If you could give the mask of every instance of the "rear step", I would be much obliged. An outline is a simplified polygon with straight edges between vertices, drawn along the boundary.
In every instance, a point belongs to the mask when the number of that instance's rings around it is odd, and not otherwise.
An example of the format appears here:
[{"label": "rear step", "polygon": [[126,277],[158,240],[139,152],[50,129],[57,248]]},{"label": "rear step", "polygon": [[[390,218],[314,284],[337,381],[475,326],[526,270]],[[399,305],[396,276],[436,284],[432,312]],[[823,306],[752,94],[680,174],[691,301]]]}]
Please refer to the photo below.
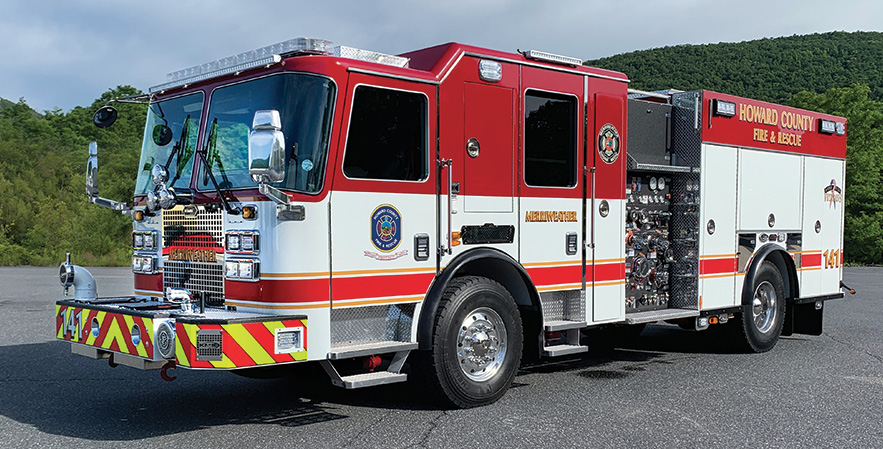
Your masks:
[{"label": "rear step", "polygon": [[[362,345],[350,346],[348,350],[342,351],[338,348],[329,353],[329,360],[321,360],[320,364],[329,376],[333,385],[347,389],[353,389],[402,382],[407,381],[407,374],[400,372],[410,351],[418,347],[418,343],[403,343],[383,342],[383,344]],[[330,360],[340,360],[340,359],[396,352],[386,371],[370,372],[341,376]],[[402,350],[387,350],[394,347]],[[369,350],[369,346],[376,349]]]}]

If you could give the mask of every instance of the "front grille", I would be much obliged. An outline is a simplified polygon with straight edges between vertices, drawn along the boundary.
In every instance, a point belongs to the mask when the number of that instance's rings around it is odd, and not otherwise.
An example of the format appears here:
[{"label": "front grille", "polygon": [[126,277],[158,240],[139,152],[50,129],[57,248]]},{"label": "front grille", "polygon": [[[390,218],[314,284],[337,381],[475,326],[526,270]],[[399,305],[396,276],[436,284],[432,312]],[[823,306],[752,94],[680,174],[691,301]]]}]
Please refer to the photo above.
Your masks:
[{"label": "front grille", "polygon": [[[164,255],[163,268],[163,288],[171,287],[184,288],[202,296],[207,306],[224,306],[223,238],[223,212],[219,210],[207,211],[204,206],[197,206],[197,213],[195,217],[185,216],[183,207],[179,206],[162,212],[162,219]],[[214,257],[213,252],[218,255],[216,262],[206,262],[205,255],[206,250]],[[173,260],[171,259],[189,258],[192,260]]]},{"label": "front grille", "polygon": [[213,306],[222,306],[224,302],[224,278],[223,265],[218,263],[211,263],[176,261],[164,261],[163,284],[164,290],[168,287],[185,288],[193,292],[198,292],[204,295],[206,305]]},{"label": "front grille", "polygon": [[203,206],[199,206],[197,217],[186,217],[181,206],[168,210],[164,210],[162,214],[163,226],[163,247],[180,246],[185,246],[198,249],[209,249],[222,248],[224,243],[222,212],[218,211],[208,212]]}]

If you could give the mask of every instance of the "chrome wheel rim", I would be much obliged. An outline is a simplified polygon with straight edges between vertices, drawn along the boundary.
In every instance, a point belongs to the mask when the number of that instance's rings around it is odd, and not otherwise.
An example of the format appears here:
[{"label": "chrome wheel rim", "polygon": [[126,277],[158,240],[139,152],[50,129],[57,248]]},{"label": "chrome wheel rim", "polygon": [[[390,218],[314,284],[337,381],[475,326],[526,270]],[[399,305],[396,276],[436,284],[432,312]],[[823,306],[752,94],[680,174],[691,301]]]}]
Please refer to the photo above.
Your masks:
[{"label": "chrome wheel rim", "polygon": [[777,295],[774,286],[768,281],[762,281],[755,289],[752,304],[752,313],[756,329],[762,333],[766,333],[771,330],[776,319],[778,311],[777,306]]},{"label": "chrome wheel rim", "polygon": [[462,372],[471,380],[478,382],[486,381],[492,378],[500,370],[505,359],[507,348],[507,335],[505,326],[499,314],[490,308],[483,307],[474,310],[468,314],[461,324],[457,336],[457,346],[458,364]]}]

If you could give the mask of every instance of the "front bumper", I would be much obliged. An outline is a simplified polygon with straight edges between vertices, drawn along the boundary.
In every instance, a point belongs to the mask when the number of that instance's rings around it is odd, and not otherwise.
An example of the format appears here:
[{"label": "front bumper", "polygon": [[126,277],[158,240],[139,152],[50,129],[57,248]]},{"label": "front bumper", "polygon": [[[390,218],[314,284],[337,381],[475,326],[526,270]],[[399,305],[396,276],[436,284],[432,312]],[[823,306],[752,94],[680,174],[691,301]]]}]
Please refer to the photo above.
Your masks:
[{"label": "front bumper", "polygon": [[266,315],[209,309],[199,314],[185,314],[179,308],[167,302],[126,297],[114,298],[100,298],[89,301],[64,300],[56,302],[56,338],[72,343],[72,352],[94,358],[106,358],[116,354],[128,361],[127,365],[144,369],[159,368],[169,361],[186,368],[227,370],[299,362],[307,359],[307,318],[302,315]]}]

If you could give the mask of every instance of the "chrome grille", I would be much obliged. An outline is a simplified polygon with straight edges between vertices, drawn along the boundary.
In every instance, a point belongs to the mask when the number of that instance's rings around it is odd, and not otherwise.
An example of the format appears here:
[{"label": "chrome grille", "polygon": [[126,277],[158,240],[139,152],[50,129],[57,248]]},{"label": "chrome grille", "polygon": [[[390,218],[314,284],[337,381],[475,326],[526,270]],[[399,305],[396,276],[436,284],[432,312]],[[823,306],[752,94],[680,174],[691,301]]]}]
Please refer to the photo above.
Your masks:
[{"label": "chrome grille", "polygon": [[203,293],[206,305],[219,306],[224,304],[224,278],[223,265],[219,263],[212,263],[177,261],[168,261],[164,262],[163,277],[163,288],[172,287],[185,288],[193,292]]},{"label": "chrome grille", "polygon": [[[171,287],[186,288],[192,292],[202,294],[207,306],[222,306],[224,302],[224,293],[223,248],[224,244],[223,221],[223,212],[219,210],[209,211],[203,206],[197,206],[198,212],[195,217],[185,216],[183,207],[179,206],[162,212],[163,244],[164,249],[163,274],[163,288]],[[166,249],[180,248],[216,251],[218,255],[217,262],[170,260]]]},{"label": "chrome grille", "polygon": [[194,217],[186,217],[181,206],[162,212],[163,230],[163,244],[165,248],[174,245],[185,245],[189,247],[209,249],[224,246],[223,223],[223,214],[220,210],[209,212],[202,206],[198,206],[198,214]]}]

